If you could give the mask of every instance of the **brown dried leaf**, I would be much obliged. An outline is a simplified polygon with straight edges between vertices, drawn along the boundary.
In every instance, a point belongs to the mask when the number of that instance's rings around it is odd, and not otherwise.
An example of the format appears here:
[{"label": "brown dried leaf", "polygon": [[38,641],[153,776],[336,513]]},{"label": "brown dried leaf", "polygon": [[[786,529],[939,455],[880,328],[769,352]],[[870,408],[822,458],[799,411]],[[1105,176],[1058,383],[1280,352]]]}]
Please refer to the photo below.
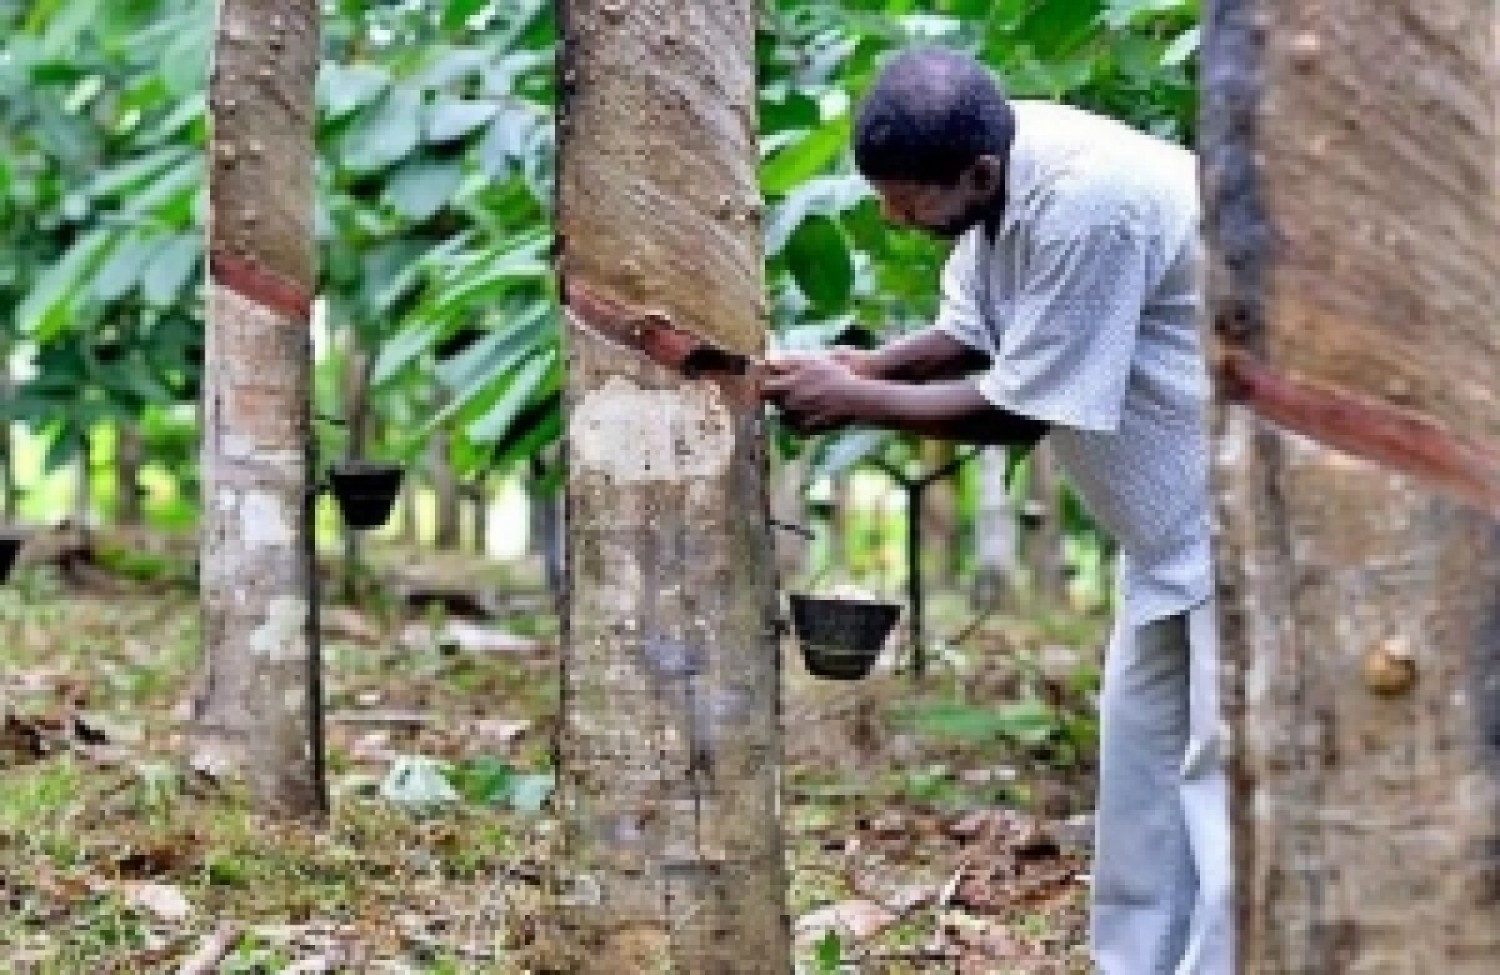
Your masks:
[{"label": "brown dried leaf", "polygon": [[128,902],[151,913],[163,921],[178,922],[186,919],[193,911],[193,907],[179,888],[173,885],[145,882],[143,883],[128,883],[123,886],[124,896]]},{"label": "brown dried leaf", "polygon": [[836,930],[842,936],[858,940],[870,937],[899,920],[898,916],[880,905],[868,900],[851,900],[819,909],[803,916],[796,922],[796,934],[799,939],[817,940],[830,930]]}]

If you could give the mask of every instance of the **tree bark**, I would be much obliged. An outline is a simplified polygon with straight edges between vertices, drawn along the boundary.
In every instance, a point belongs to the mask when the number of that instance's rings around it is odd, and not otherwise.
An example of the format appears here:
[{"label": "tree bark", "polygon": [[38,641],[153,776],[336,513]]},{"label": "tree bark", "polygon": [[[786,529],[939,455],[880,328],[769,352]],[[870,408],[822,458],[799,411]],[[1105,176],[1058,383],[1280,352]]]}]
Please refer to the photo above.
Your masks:
[{"label": "tree bark", "polygon": [[[778,652],[761,409],[744,382],[685,381],[589,333],[568,310],[568,600],[558,798],[564,845],[555,922],[574,955],[564,970],[582,972],[789,972],[791,967],[778,807]],[[764,343],[755,113],[754,4],[749,0],[665,5],[569,0],[558,7],[562,25],[559,223],[563,294],[584,288],[638,308],[663,310],[676,322],[739,353],[761,354]]]},{"label": "tree bark", "polygon": [[550,456],[533,458],[526,479],[526,487],[529,505],[528,550],[541,567],[547,590],[556,606],[560,609],[565,586],[565,559],[564,500],[559,490],[544,491],[543,480],[546,468],[557,461]]},{"label": "tree bark", "polygon": [[89,429],[82,429],[79,434],[79,446],[74,468],[75,484],[71,519],[77,528],[85,529],[90,526],[92,515],[92,437]]},{"label": "tree bark", "polygon": [[[960,514],[960,483],[963,473],[961,468],[948,477],[931,484],[924,493],[924,509],[919,515],[923,520],[923,538],[928,540],[928,550],[932,553],[923,569],[929,593],[950,591],[956,587],[961,568],[964,545],[962,520]],[[957,447],[951,442],[927,441],[922,444],[923,473],[936,470],[953,461],[957,454]]]},{"label": "tree bark", "polygon": [[1222,402],[1214,419],[1225,710],[1231,732],[1241,969],[1257,973],[1419,972],[1484,973],[1500,970],[1500,538],[1494,489],[1500,416],[1500,235],[1493,2],[1442,0],[1421,4],[1222,0],[1209,8],[1205,25],[1202,159],[1208,202],[1213,318]]},{"label": "tree bark", "polygon": [[400,537],[403,544],[412,548],[420,547],[421,542],[419,519],[419,496],[422,482],[416,471],[412,471],[402,482],[400,498]]},{"label": "tree bark", "polygon": [[[18,515],[19,501],[14,452],[16,442],[14,425],[9,419],[0,420],[0,514],[7,522],[14,521]],[[14,381],[11,374],[10,350],[6,344],[0,344],[0,398],[8,402],[14,393]]]},{"label": "tree bark", "polygon": [[981,607],[1004,605],[1013,594],[1019,533],[1015,509],[1006,484],[1007,452],[1001,448],[990,448],[983,451],[977,459],[978,469],[975,541],[977,569],[973,603]]},{"label": "tree bark", "polygon": [[1061,523],[1061,513],[1058,501],[1059,487],[1050,444],[1044,441],[1031,452],[1028,462],[1030,507],[1035,516],[1033,525],[1026,537],[1025,551],[1031,594],[1045,605],[1056,607],[1063,603],[1065,590],[1063,550],[1064,538]]},{"label": "tree bark", "polygon": [[472,482],[466,486],[465,493],[469,502],[471,514],[471,540],[474,553],[482,556],[488,554],[489,506],[491,499],[489,472],[480,471],[475,474]]},{"label": "tree bark", "polygon": [[139,430],[131,424],[120,424],[116,429],[115,454],[116,497],[115,518],[116,523],[123,526],[136,526],[140,524],[143,516],[140,477],[144,461],[144,445]]},{"label": "tree bark", "polygon": [[434,432],[429,446],[428,463],[436,506],[434,546],[441,550],[457,551],[460,547],[462,538],[462,502],[459,483],[449,457],[449,436],[445,431]]},{"label": "tree bark", "polygon": [[319,61],[319,7],[313,0],[220,0],[211,85],[210,284],[204,399],[202,600],[208,672],[196,709],[199,755],[214,766],[242,773],[260,806],[287,815],[323,814],[328,809],[322,764],[319,676],[311,523],[310,324],[315,262],[312,233],[313,85]]}]

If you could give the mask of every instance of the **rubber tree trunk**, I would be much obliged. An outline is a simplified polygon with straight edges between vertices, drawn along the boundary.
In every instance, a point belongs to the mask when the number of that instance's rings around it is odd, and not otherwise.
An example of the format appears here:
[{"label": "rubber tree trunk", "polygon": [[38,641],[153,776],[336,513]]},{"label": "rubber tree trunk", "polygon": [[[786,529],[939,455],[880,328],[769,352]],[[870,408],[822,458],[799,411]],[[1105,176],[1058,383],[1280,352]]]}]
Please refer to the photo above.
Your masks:
[{"label": "rubber tree trunk", "polygon": [[[771,509],[775,516],[787,523],[807,527],[809,519],[803,497],[807,465],[805,458],[799,457],[784,461],[772,467],[769,486]],[[811,545],[806,536],[784,530],[775,534],[776,570],[778,578],[788,581],[802,579],[807,570]]]},{"label": "rubber tree trunk", "polygon": [[1035,514],[1025,542],[1025,553],[1032,595],[1044,604],[1055,607],[1062,604],[1065,591],[1063,550],[1064,538],[1059,501],[1059,484],[1050,445],[1044,440],[1034,448],[1029,459],[1029,484],[1030,510]]},{"label": "rubber tree trunk", "polygon": [[[929,593],[952,591],[957,585],[964,549],[960,486],[963,471],[955,471],[952,475],[934,482],[926,489],[923,509],[919,516],[924,522],[922,535],[928,542],[927,564],[923,569]],[[957,450],[952,442],[928,441],[922,445],[923,471],[935,471],[954,460]]]},{"label": "rubber tree trunk", "polygon": [[[685,381],[591,335],[568,310],[568,596],[557,806],[564,838],[555,939],[575,953],[562,969],[575,972],[789,972],[791,968],[778,804],[778,648],[761,408],[745,382]],[[569,0],[559,5],[562,29],[559,206],[559,249],[564,295],[582,288],[636,308],[663,310],[678,323],[741,353],[760,354],[764,347],[754,73],[755,4],[750,0],[679,4],[623,4],[612,0]]]},{"label": "rubber tree trunk", "polygon": [[211,86],[210,284],[204,396],[202,597],[207,673],[196,711],[199,755],[242,774],[261,807],[288,815],[322,814],[328,808],[323,778],[315,587],[312,571],[310,434],[311,310],[314,279],[312,219],[313,85],[319,58],[319,8],[315,0],[220,0]]},{"label": "rubber tree trunk", "polygon": [[526,487],[529,509],[528,552],[541,567],[547,590],[556,605],[560,607],[565,585],[564,565],[565,561],[564,500],[559,490],[545,490],[544,471],[556,461],[549,450],[546,456],[533,458],[526,479]]},{"label": "rubber tree trunk", "polygon": [[477,472],[464,492],[469,503],[471,514],[471,540],[473,551],[482,556],[488,553],[489,517],[489,507],[491,500],[490,477],[487,472]]},{"label": "rubber tree trunk", "polygon": [[991,448],[983,451],[978,458],[975,541],[977,569],[973,600],[978,607],[1004,605],[1013,593],[1017,561],[1019,531],[1015,508],[1006,484],[1007,454],[1003,448]]},{"label": "rubber tree trunk", "polygon": [[92,437],[90,431],[86,429],[81,431],[78,451],[74,465],[74,493],[71,519],[77,528],[84,529],[90,527],[92,512],[92,482],[93,452]]},{"label": "rubber tree trunk", "polygon": [[1493,0],[1439,0],[1418,4],[1222,0],[1209,6],[1205,22],[1203,148],[1221,406],[1215,422],[1225,703],[1234,773],[1235,846],[1243,971],[1257,974],[1438,972],[1459,975],[1500,972],[1500,453],[1500,228]]},{"label": "rubber tree trunk", "polygon": [[462,537],[462,501],[459,482],[451,463],[449,445],[449,434],[437,431],[432,437],[428,453],[428,467],[435,496],[436,512],[434,545],[437,549],[455,551],[460,548]]},{"label": "rubber tree trunk", "polygon": [[[14,427],[9,419],[0,420],[0,517],[8,521],[14,521],[18,514],[19,500],[14,453],[15,445]],[[14,382],[11,375],[10,348],[4,344],[0,344],[0,401],[10,401],[14,388]]]},{"label": "rubber tree trunk", "polygon": [[114,516],[116,523],[123,526],[136,526],[141,523],[143,515],[140,477],[144,462],[144,442],[137,427],[127,424],[121,424],[116,429],[115,454],[116,502]]},{"label": "rubber tree trunk", "polygon": [[403,479],[400,497],[400,537],[403,545],[413,548],[421,545],[419,502],[421,487],[421,479],[416,476],[409,476]]}]

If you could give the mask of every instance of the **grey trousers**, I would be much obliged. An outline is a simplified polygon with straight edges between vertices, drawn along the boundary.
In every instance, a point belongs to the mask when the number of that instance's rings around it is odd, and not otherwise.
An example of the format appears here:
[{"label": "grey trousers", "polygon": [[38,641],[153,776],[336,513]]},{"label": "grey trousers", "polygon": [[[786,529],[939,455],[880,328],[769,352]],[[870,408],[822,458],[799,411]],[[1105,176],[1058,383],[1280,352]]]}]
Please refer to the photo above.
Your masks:
[{"label": "grey trousers", "polygon": [[1233,975],[1234,943],[1227,784],[1223,768],[1217,682],[1218,645],[1213,604],[1211,600],[1186,613],[1138,627],[1117,624],[1106,658],[1101,699],[1100,779],[1092,885],[1091,946],[1095,962],[1102,975]]}]

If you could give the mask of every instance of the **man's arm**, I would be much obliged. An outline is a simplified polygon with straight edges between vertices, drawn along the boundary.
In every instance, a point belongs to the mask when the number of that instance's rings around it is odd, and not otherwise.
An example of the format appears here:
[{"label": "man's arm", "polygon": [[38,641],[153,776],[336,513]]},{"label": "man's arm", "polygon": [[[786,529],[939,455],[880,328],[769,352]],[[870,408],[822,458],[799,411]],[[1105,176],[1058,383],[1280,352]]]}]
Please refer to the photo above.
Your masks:
[{"label": "man's arm", "polygon": [[837,349],[834,356],[858,374],[870,379],[917,383],[957,379],[988,368],[991,358],[982,352],[962,343],[947,333],[934,328],[928,328],[896,339],[874,350]]},{"label": "man's arm", "polygon": [[865,380],[855,390],[852,422],[902,431],[926,437],[984,445],[1029,447],[1044,437],[1049,429],[1046,422],[997,408],[988,402],[971,381],[959,380],[914,385],[906,383]]},{"label": "man's arm", "polygon": [[853,425],[880,427],[929,437],[989,445],[1032,445],[1049,429],[1044,422],[996,408],[985,399],[971,379],[919,384],[865,378],[827,356],[798,356],[772,361],[763,383],[763,396],[783,410],[795,427],[805,432],[820,432]]}]

